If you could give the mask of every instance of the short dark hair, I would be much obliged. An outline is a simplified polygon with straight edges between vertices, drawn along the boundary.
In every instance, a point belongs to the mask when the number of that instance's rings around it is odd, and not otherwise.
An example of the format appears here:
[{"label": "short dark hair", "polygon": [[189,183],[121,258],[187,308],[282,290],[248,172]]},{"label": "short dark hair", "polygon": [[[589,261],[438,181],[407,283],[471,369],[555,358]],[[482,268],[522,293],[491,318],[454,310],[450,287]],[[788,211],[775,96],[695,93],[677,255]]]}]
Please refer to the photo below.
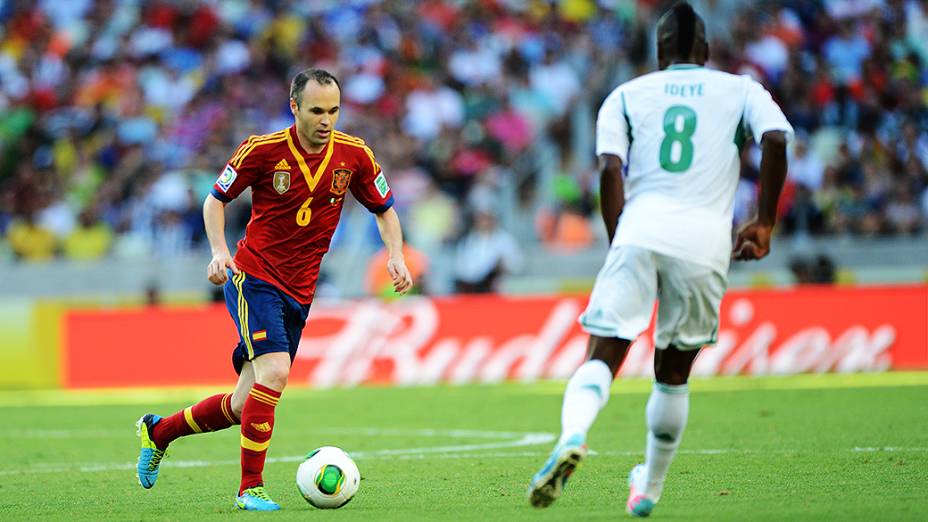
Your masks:
[{"label": "short dark hair", "polygon": [[312,80],[321,85],[329,85],[334,83],[340,90],[340,84],[336,77],[326,70],[314,68],[308,68],[295,75],[291,83],[290,92],[290,98],[294,100],[299,108],[301,104],[303,90],[308,81]]},{"label": "short dark hair", "polygon": [[687,1],[679,1],[661,17],[658,23],[658,43],[663,50],[679,59],[686,59],[690,57],[697,42],[701,42],[706,39],[704,22]]}]

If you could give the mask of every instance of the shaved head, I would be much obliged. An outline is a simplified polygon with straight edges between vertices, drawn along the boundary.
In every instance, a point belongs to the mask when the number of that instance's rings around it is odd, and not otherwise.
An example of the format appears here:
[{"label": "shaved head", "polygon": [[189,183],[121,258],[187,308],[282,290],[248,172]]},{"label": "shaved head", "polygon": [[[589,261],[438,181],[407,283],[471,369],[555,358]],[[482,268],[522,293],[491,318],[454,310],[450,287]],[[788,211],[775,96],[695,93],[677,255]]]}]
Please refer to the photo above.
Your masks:
[{"label": "shaved head", "polygon": [[684,1],[676,4],[659,19],[657,27],[657,40],[659,68],[664,69],[674,63],[694,63],[702,66],[708,59],[708,47],[704,22],[689,3]]}]

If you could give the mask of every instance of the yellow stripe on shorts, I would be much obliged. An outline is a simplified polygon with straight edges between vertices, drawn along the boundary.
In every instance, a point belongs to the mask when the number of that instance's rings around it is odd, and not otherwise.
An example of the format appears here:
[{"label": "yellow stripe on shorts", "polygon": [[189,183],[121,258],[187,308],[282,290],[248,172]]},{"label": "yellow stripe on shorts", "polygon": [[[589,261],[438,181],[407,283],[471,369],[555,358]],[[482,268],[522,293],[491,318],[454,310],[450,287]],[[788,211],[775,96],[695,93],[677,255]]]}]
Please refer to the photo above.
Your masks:
[{"label": "yellow stripe on shorts", "polygon": [[233,277],[233,282],[238,290],[238,310],[241,336],[246,346],[247,354],[247,360],[252,360],[254,357],[254,352],[251,340],[248,324],[248,307],[247,302],[244,296],[243,284],[246,276],[244,272],[240,272],[238,276]]}]

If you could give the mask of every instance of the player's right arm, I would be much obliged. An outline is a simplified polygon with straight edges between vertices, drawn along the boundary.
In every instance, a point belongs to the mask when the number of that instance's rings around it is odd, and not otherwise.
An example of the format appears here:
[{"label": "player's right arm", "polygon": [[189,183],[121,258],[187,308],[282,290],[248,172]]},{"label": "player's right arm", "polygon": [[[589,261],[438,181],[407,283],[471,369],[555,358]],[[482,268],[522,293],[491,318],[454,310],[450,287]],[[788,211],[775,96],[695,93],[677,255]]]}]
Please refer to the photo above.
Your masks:
[{"label": "player's right arm", "polygon": [[216,198],[213,194],[208,194],[204,202],[203,211],[205,230],[211,248],[212,258],[208,266],[208,280],[214,284],[219,285],[224,284],[228,278],[226,270],[230,269],[235,275],[239,273],[225,239],[224,228],[225,218],[224,211],[225,203]]},{"label": "player's right arm", "polygon": [[734,250],[735,260],[756,260],[764,257],[770,252],[770,240],[776,220],[776,212],[780,195],[787,173],[787,137],[785,131],[769,131],[764,134],[761,142],[762,154],[760,169],[760,185],[757,216],[742,227],[737,234]]},{"label": "player's right arm", "polygon": [[630,143],[630,130],[624,96],[618,88],[610,94],[603,103],[599,111],[596,128],[596,150],[600,165],[600,208],[610,243],[614,237],[619,217],[622,212],[625,200],[623,176],[622,170],[627,161]]},{"label": "player's right arm", "polygon": [[217,285],[223,284],[228,280],[227,269],[235,274],[239,273],[227,244],[224,231],[225,219],[224,206],[237,196],[255,180],[259,171],[257,154],[253,152],[254,146],[251,138],[242,143],[236,151],[213,186],[210,194],[206,196],[203,207],[204,226],[212,254],[212,258],[207,269],[209,281]]},{"label": "player's right arm", "polygon": [[612,154],[601,154],[600,159],[600,208],[607,231],[610,245],[614,237],[619,217],[623,209],[625,200],[622,173],[623,163],[621,158]]}]

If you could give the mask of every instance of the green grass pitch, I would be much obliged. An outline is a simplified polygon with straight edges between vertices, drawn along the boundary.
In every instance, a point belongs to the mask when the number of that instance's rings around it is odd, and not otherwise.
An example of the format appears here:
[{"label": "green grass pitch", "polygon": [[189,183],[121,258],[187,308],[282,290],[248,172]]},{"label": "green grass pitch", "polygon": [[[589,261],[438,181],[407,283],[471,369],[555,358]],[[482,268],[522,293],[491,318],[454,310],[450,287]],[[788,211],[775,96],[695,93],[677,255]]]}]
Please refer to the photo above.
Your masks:
[{"label": "green grass pitch", "polygon": [[[648,381],[618,381],[588,440],[593,453],[572,479],[563,497],[548,510],[533,510],[524,498],[528,481],[547,455],[558,427],[563,383],[421,388],[369,388],[317,391],[292,389],[285,393],[278,410],[265,478],[270,492],[283,508],[279,513],[233,513],[232,505],[238,482],[238,430],[187,437],[172,445],[155,489],[145,491],[137,484],[133,468],[138,449],[133,422],[145,411],[168,414],[213,390],[89,392],[0,392],[0,520],[217,520],[232,517],[283,520],[623,520],[627,471],[642,458]],[[691,383],[691,412],[680,453],[672,466],[663,497],[651,517],[657,520],[928,520],[928,373],[885,374],[770,378],[718,378]],[[357,497],[342,510],[317,511],[300,498],[293,479],[301,455],[320,445],[337,445],[354,454],[364,477]]]}]

